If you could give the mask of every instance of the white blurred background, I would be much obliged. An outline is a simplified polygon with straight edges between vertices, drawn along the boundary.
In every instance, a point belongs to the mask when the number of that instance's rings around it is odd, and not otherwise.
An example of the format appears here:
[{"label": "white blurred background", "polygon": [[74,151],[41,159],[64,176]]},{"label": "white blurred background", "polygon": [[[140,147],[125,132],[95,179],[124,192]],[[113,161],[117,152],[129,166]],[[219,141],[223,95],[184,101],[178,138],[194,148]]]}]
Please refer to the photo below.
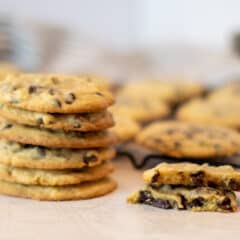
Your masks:
[{"label": "white blurred background", "polygon": [[[150,69],[146,69],[146,73],[166,72],[171,71],[196,73],[211,82],[218,81],[226,75],[238,73],[238,61],[231,53],[231,42],[233,34],[240,31],[240,1],[234,0],[203,0],[199,1],[183,0],[171,0],[167,1],[161,0],[65,0],[43,0],[39,1],[25,0],[0,0],[0,11],[2,16],[10,16],[18,21],[24,20],[61,26],[74,33],[64,46],[65,50],[58,54],[57,61],[47,65],[51,70],[76,71],[100,70],[104,73],[121,77],[127,75],[133,75],[144,66],[151,65]],[[111,50],[99,57],[99,48]],[[113,62],[118,64],[117,70],[123,67],[122,74],[116,73],[116,67]],[[129,70],[129,64],[135,65]]]}]

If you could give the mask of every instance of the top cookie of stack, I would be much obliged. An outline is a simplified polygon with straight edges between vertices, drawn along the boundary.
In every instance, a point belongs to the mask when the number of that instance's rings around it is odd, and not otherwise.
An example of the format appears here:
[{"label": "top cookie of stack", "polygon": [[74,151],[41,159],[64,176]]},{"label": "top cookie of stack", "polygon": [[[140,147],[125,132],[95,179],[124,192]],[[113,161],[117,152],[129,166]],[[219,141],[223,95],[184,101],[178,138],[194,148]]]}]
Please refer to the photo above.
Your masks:
[{"label": "top cookie of stack", "polygon": [[[53,169],[58,171],[52,172],[54,178],[58,175],[64,178],[64,189],[60,187],[56,188],[59,182],[57,181],[49,187],[44,178],[41,182],[28,180],[29,188],[18,184],[26,183],[18,180],[22,178],[16,177],[15,179],[3,177],[3,171],[0,171],[0,192],[18,196],[49,200],[61,200],[87,198],[102,195],[114,189],[116,185],[111,179],[99,179],[107,176],[112,168],[109,164],[102,166],[103,162],[114,157],[114,152],[110,147],[116,140],[115,135],[105,129],[114,126],[113,119],[111,113],[107,111],[108,107],[113,104],[114,100],[112,95],[95,77],[41,74],[12,74],[0,82],[0,146],[2,154],[0,162],[5,165],[9,165],[13,167],[24,167],[25,175],[28,176],[30,171],[37,175],[41,173],[41,177],[48,176]],[[74,172],[63,173],[58,169],[70,169],[77,168],[77,172],[81,167],[81,172],[85,177],[83,182],[88,181],[98,180],[98,182],[91,182],[89,190],[87,185],[81,186],[82,180],[77,180],[73,183],[78,185],[67,186],[72,183],[69,177]],[[99,169],[92,171],[87,168],[99,165]],[[36,172],[35,168],[42,169],[43,172]],[[36,161],[36,152],[41,153]],[[82,175],[77,177],[77,179],[82,179]],[[95,176],[87,177],[90,173]],[[92,165],[92,160],[96,163]],[[42,181],[47,187],[43,186]]]}]

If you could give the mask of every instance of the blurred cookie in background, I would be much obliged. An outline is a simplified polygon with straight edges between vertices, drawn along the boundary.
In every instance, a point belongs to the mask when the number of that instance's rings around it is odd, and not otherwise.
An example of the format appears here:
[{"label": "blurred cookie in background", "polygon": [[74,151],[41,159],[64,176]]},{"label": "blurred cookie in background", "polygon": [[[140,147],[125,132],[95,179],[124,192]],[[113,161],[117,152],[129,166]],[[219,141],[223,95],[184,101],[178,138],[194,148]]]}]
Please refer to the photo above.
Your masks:
[{"label": "blurred cookie in background", "polygon": [[153,96],[151,95],[147,95],[144,91],[142,97],[139,93],[139,96],[135,95],[124,95],[118,94],[115,106],[112,107],[112,111],[118,115],[125,116],[129,118],[131,118],[139,122],[146,122],[161,118],[163,118],[169,115],[170,111],[170,109],[168,105],[162,101],[157,99]]},{"label": "blurred cookie in background", "polygon": [[208,100],[215,101],[235,101],[240,102],[240,81],[233,81],[231,82],[226,84],[214,90],[209,94],[208,99]]},{"label": "blurred cookie in background", "polygon": [[151,124],[144,129],[141,133],[137,135],[136,139],[139,144],[158,152],[163,155],[172,157],[178,159],[186,158],[199,159],[208,159],[218,157],[225,157],[232,156],[240,152],[240,134],[236,131],[227,128],[212,126],[204,124],[188,123],[173,121],[166,121],[162,122],[158,121]]},{"label": "blurred cookie in background", "polygon": [[142,96],[150,97],[172,104],[176,104],[196,96],[200,96],[204,91],[204,87],[199,83],[188,80],[181,77],[162,77],[160,78],[151,78],[143,80],[136,82],[131,82],[123,86],[119,93],[121,95],[125,96],[144,97]]},{"label": "blurred cookie in background", "polygon": [[214,125],[218,125],[232,128],[240,130],[240,101],[225,101],[223,98],[218,101],[210,101],[202,99],[197,99],[188,102],[179,108],[176,114],[177,119],[188,122],[197,123],[202,123]]},{"label": "blurred cookie in background", "polygon": [[21,71],[17,68],[18,67],[10,63],[0,63],[0,81],[4,79],[8,74],[18,73]]}]

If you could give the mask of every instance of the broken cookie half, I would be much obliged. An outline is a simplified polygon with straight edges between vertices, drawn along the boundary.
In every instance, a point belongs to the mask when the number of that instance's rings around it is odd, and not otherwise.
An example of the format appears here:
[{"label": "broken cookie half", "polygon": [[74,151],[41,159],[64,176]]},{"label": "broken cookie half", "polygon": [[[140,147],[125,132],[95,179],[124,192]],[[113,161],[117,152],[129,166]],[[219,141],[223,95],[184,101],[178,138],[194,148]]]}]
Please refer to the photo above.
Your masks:
[{"label": "broken cookie half", "polygon": [[[177,209],[182,210],[203,211],[228,212],[235,212],[238,208],[236,196],[232,190],[236,189],[227,184],[224,184],[224,188],[217,183],[227,181],[227,183],[232,176],[235,181],[237,172],[229,167],[224,167],[218,168],[200,165],[199,166],[186,163],[182,164],[180,163],[173,164],[163,163],[160,164],[152,170],[145,171],[144,176],[144,180],[147,184],[147,186],[136,192],[130,195],[127,199],[128,203],[136,203],[149,205],[164,209]],[[193,175],[197,169],[197,171],[201,170],[201,172],[207,173],[204,178],[204,181],[198,181],[198,184],[195,184],[191,181],[184,181],[183,176],[191,176],[191,169]],[[215,187],[210,186],[207,182],[208,177],[215,175],[211,177],[211,181],[215,180]],[[153,175],[150,182],[149,174],[157,171],[157,177]],[[182,178],[177,177],[180,171]],[[210,185],[214,185],[212,181]]]}]

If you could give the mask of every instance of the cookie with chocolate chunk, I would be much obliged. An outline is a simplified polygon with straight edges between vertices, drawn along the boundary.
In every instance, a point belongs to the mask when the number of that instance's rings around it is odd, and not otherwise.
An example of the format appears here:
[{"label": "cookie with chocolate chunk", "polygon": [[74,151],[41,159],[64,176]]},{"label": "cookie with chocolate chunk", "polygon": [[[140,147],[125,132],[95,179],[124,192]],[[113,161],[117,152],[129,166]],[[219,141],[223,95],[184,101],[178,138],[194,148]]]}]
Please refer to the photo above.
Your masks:
[{"label": "cookie with chocolate chunk", "polygon": [[240,101],[223,101],[225,100],[214,101],[202,100],[198,99],[189,102],[182,106],[178,109],[177,114],[177,119],[188,122],[202,123],[216,125],[238,129],[240,129]]},{"label": "cookie with chocolate chunk", "polygon": [[183,210],[185,209],[193,211],[201,211],[228,212],[233,212],[237,211],[238,206],[237,205],[236,195],[231,191],[227,191],[206,187],[191,188],[187,187],[175,187],[168,185],[164,185],[158,187],[148,186],[130,195],[127,200],[130,203],[135,203],[144,204],[159,208],[166,209],[176,209]]},{"label": "cookie with chocolate chunk", "polygon": [[1,154],[0,163],[2,164],[14,167],[20,167],[42,169],[68,169],[89,167],[93,167],[99,165],[104,162],[111,159],[115,157],[115,150],[112,148],[85,149],[72,149],[58,148],[56,149],[37,146],[25,144],[21,144],[16,142],[12,142],[0,139],[0,156]]},{"label": "cookie with chocolate chunk", "polygon": [[181,185],[195,187],[212,187],[227,190],[240,191],[240,171],[232,169],[233,167],[225,165],[216,167],[205,164],[201,165],[190,163],[161,163],[155,167],[144,172],[143,177],[144,181],[149,184],[153,184],[155,186],[167,184],[168,185]]},{"label": "cookie with chocolate chunk", "polygon": [[240,101],[240,81],[235,81],[228,83],[214,90],[209,94],[208,99],[208,100],[212,101],[229,102],[229,101],[238,102]]},{"label": "cookie with chocolate chunk", "polygon": [[0,164],[0,180],[14,183],[18,183],[28,185],[33,185],[54,186],[59,186],[75,184],[79,184],[84,182],[88,182],[95,181],[99,179],[103,178],[110,174],[113,170],[113,165],[110,163],[103,163],[103,164],[90,168],[77,169],[61,170],[44,170],[40,169],[20,168],[13,167]]},{"label": "cookie with chocolate chunk", "polygon": [[145,122],[157,119],[166,117],[170,112],[170,108],[167,104],[160,100],[154,99],[151,95],[143,96],[126,96],[120,95],[117,97],[117,101],[116,103],[111,109],[114,115],[120,115],[128,117],[140,122]]},{"label": "cookie with chocolate chunk", "polygon": [[0,116],[1,116],[9,120],[17,123],[22,124],[44,128],[51,129],[61,129],[67,131],[96,131],[105,129],[113,126],[114,124],[113,118],[111,113],[105,110],[103,111],[92,113],[68,114],[56,114],[35,112],[21,109],[17,108],[11,107],[5,104],[0,104]]},{"label": "cookie with chocolate chunk", "polygon": [[8,121],[0,117],[0,138],[6,139],[10,141],[15,141],[20,143],[27,144],[42,146],[53,148],[89,148],[106,147],[116,142],[117,140],[115,134],[107,130],[103,131],[93,132],[79,132],[73,131],[65,132],[61,130],[53,130],[41,129],[36,127],[32,127],[11,122]]},{"label": "cookie with chocolate chunk", "polygon": [[240,151],[240,134],[233,130],[221,127],[210,126],[203,124],[196,124],[173,121],[166,121],[164,122],[156,122],[148,126],[138,135],[136,139],[138,143],[149,148],[159,152],[164,155],[179,158],[204,158],[221,157],[230,156]]},{"label": "cookie with chocolate chunk", "polygon": [[7,182],[0,179],[0,193],[12,196],[20,197],[25,198],[29,198],[37,200],[55,201],[72,200],[88,199],[97,197],[105,195],[111,192],[116,189],[117,185],[115,181],[109,178],[104,178],[97,181],[73,185],[59,186],[53,186],[27,185]]},{"label": "cookie with chocolate chunk", "polygon": [[162,101],[175,104],[183,101],[200,95],[203,93],[204,89],[199,83],[188,80],[181,77],[173,76],[171,77],[163,77],[152,79],[154,78],[147,79],[140,81],[127,83],[119,92],[119,95],[124,96],[129,96],[137,98],[145,96],[147,98],[156,99],[154,100]]},{"label": "cookie with chocolate chunk", "polygon": [[10,106],[27,110],[32,111],[52,113],[70,113],[93,112],[100,111],[106,108],[112,104],[114,100],[112,94],[98,83],[94,81],[94,78],[83,76],[56,75],[44,74],[19,74],[15,75],[10,75],[4,80],[0,82],[0,102]]}]

